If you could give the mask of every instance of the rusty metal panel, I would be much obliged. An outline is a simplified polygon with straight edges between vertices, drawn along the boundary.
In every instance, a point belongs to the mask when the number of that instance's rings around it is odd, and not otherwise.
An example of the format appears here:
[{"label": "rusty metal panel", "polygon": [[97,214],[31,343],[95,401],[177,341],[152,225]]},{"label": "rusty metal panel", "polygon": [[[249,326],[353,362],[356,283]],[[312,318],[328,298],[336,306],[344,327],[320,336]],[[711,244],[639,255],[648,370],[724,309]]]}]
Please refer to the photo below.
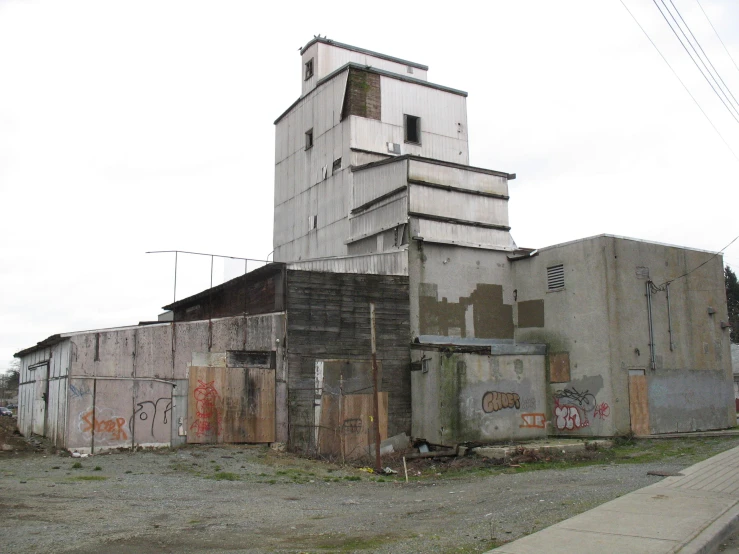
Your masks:
[{"label": "rusty metal panel", "polygon": [[261,443],[274,441],[275,425],[275,371],[270,369],[252,368],[190,367],[189,385],[187,439],[189,443],[221,443],[244,442]]},{"label": "rusty metal panel", "polygon": [[631,421],[631,430],[636,435],[641,436],[650,434],[649,412],[647,386],[647,379],[643,370],[629,371],[629,406]]},{"label": "rusty metal panel", "polygon": [[549,354],[549,369],[550,383],[563,383],[571,381],[570,368],[570,361],[568,352],[563,353],[553,353]]}]

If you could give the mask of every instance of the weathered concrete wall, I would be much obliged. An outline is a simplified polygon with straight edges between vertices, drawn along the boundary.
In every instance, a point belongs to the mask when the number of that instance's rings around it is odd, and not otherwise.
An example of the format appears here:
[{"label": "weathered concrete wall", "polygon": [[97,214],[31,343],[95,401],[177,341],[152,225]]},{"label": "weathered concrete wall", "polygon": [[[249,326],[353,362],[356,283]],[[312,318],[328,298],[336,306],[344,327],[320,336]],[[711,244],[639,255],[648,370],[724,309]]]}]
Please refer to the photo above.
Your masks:
[{"label": "weathered concrete wall", "polygon": [[[607,262],[600,240],[573,243],[541,250],[537,256],[513,262],[517,302],[514,311],[517,341],[540,343],[548,345],[548,364],[552,364],[558,354],[567,354],[565,371],[554,374],[551,365],[547,368],[548,396],[547,418],[551,423],[550,432],[554,434],[584,436],[613,435],[616,408],[625,414],[628,429],[628,397],[614,400],[610,388],[610,343]],[[560,264],[564,266],[564,287],[549,291],[547,284],[547,268]]]},{"label": "weathered concrete wall", "polygon": [[[539,255],[513,263],[517,293],[516,340],[545,343],[549,346],[550,412],[553,432],[568,435],[607,435],[630,432],[635,424],[634,417],[644,421],[652,433],[674,432],[677,426],[684,430],[728,427],[735,423],[728,332],[721,329],[721,321],[727,321],[722,262],[710,253],[604,235],[539,250]],[[630,411],[629,370],[647,374],[647,401],[644,410]],[[651,369],[649,329],[646,294],[648,280],[653,282],[652,301],[655,359],[655,368]],[[547,290],[547,268],[559,264],[564,268],[564,287]],[[570,371],[552,372],[551,362],[566,353],[564,363]],[[694,396],[698,410],[680,403],[676,399],[685,394]],[[667,293],[664,282],[673,280],[669,287],[670,307],[668,319]],[[543,301],[543,323],[540,308],[533,301]],[[552,374],[567,376],[552,381]]]},{"label": "weathered concrete wall", "polygon": [[[735,408],[731,392],[733,385],[730,352],[729,331],[721,329],[721,321],[728,321],[722,258],[711,253],[615,237],[602,237],[600,241],[608,263],[608,271],[612,360],[612,384],[615,397],[629,399],[628,369],[643,369],[647,375],[649,426],[652,433],[674,432],[678,424],[684,431],[692,427],[703,429],[735,426]],[[659,288],[651,293],[656,369],[650,369],[649,324],[646,300],[646,285],[647,277]],[[675,399],[683,395],[693,396],[702,409],[694,410],[689,403],[681,403]],[[669,288],[669,317],[665,281],[671,281]],[[618,429],[629,428],[623,420]]]},{"label": "weathered concrete wall", "polygon": [[72,359],[65,447],[82,451],[138,446],[162,446],[185,443],[188,390],[188,369],[194,352],[234,350],[273,351],[278,353],[278,396],[284,406],[282,419],[279,423],[283,441],[287,441],[285,361],[280,343],[284,343],[284,313],[225,318],[211,321],[183,322],[77,334],[70,337]]},{"label": "weathered concrete wall", "polygon": [[412,337],[427,336],[496,339],[514,339],[513,312],[513,282],[509,263],[504,252],[430,243],[412,240],[408,250],[409,261],[411,325]]},{"label": "weathered concrete wall", "polygon": [[418,360],[412,373],[413,409],[413,436],[425,439],[433,443],[451,445],[463,442],[491,442],[514,439],[521,440],[547,436],[547,403],[545,381],[545,354],[529,355],[495,355],[421,349],[413,351],[414,360]]}]

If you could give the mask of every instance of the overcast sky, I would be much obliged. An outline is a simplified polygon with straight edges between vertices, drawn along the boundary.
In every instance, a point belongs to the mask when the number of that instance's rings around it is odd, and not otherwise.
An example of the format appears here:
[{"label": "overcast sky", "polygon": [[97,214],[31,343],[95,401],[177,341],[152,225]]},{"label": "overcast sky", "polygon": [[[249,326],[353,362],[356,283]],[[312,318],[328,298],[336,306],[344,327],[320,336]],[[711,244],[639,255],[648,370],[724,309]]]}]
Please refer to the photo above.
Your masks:
[{"label": "overcast sky", "polygon": [[[147,250],[178,249],[263,259],[272,251],[274,120],[299,96],[301,83],[299,48],[318,33],[332,39],[429,65],[429,81],[467,91],[471,164],[518,174],[510,187],[510,217],[513,237],[520,246],[541,247],[604,232],[716,251],[738,235],[739,163],[618,0],[445,2],[353,3],[349,2],[89,1],[0,1],[0,371],[8,367],[14,353],[55,333],[131,324],[155,318],[172,299],[173,255],[145,255]],[[739,127],[697,71],[650,0],[624,0],[738,156]],[[739,72],[718,41],[696,0],[673,0],[729,88],[739,99]],[[735,60],[739,61],[739,3],[734,0],[700,0]],[[209,286],[210,259],[180,259],[178,299]],[[726,251],[726,261],[739,270],[739,241]]]}]

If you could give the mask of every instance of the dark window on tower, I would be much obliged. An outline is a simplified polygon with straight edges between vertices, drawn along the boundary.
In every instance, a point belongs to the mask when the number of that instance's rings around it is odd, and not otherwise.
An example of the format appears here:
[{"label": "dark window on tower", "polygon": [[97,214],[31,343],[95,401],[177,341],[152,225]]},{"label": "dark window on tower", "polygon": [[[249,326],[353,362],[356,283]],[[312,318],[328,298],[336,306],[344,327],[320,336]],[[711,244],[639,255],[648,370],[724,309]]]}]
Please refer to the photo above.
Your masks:
[{"label": "dark window on tower", "polygon": [[333,161],[332,172],[333,174],[341,169],[342,160],[343,159],[339,158]]},{"label": "dark window on tower", "polygon": [[405,138],[405,142],[411,143],[420,144],[421,140],[421,121],[420,117],[406,115],[404,116]]},{"label": "dark window on tower", "polygon": [[309,129],[305,134],[305,149],[307,150],[313,147],[313,129]]},{"label": "dark window on tower", "polygon": [[312,57],[309,61],[304,64],[305,66],[305,73],[304,80],[308,80],[309,79],[313,76],[314,72],[314,61]]}]

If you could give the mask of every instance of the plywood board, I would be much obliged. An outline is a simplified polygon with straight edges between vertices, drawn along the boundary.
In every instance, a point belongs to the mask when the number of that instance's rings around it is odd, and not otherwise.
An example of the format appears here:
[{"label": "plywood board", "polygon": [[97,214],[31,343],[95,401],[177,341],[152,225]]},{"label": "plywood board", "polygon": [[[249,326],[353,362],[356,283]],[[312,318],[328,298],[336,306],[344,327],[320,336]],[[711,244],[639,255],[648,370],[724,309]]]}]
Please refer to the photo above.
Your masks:
[{"label": "plywood board", "polygon": [[645,375],[632,375],[629,375],[629,402],[631,422],[631,430],[636,435],[646,435],[650,434],[649,416],[647,386],[647,380]]},{"label": "plywood board", "polygon": [[275,424],[275,370],[254,368],[190,367],[189,386],[187,438],[188,443],[274,442]]},{"label": "plywood board", "polygon": [[570,372],[570,366],[569,353],[566,352],[562,353],[553,353],[549,354],[549,365],[550,383],[565,383],[571,381]]},{"label": "plywood board", "polygon": [[[366,455],[369,446],[375,442],[373,420],[373,394],[354,394],[341,397],[337,395],[324,394],[321,399],[322,404],[318,450],[321,455],[343,456],[348,459],[356,458]],[[387,391],[378,393],[379,413],[380,441],[387,439],[387,417],[388,395]]]}]

